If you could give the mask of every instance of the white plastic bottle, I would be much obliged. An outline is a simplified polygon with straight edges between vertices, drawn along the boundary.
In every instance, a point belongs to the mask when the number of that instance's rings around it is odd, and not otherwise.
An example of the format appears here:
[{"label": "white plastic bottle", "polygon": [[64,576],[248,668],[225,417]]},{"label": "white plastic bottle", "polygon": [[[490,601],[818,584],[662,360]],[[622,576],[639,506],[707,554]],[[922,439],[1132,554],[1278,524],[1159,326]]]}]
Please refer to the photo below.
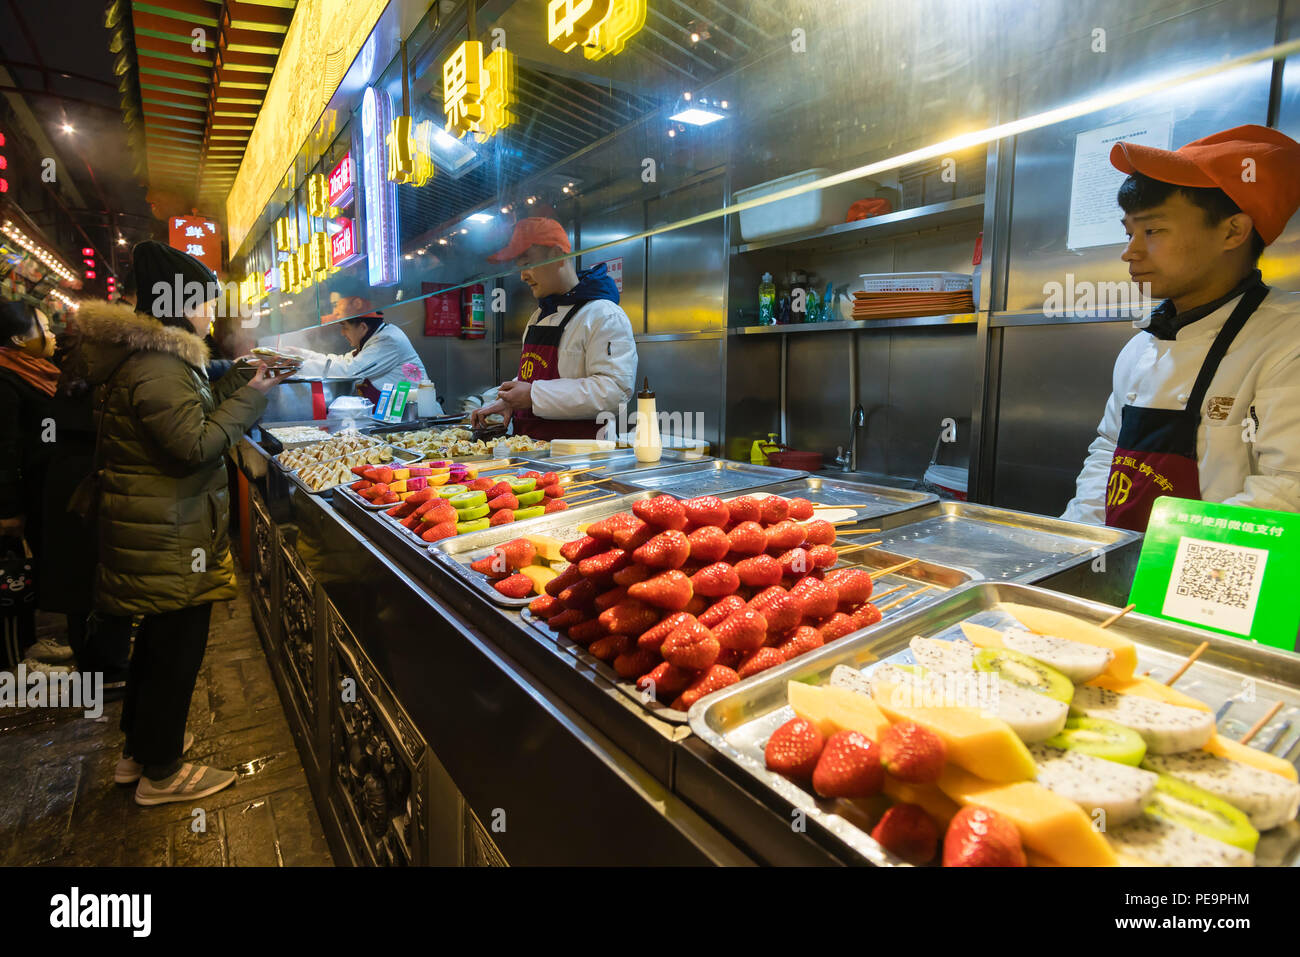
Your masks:
[{"label": "white plastic bottle", "polygon": [[662,451],[655,394],[649,390],[647,376],[643,381],[643,390],[637,394],[637,418],[634,445],[637,462],[650,463],[661,461]]}]

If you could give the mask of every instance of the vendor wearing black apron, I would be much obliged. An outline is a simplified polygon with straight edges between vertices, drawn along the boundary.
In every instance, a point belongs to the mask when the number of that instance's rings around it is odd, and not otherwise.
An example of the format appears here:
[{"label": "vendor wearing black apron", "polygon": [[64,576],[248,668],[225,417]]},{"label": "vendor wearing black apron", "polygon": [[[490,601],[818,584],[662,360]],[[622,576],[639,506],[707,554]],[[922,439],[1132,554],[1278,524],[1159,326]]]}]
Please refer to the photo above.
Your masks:
[{"label": "vendor wearing black apron", "polygon": [[509,245],[488,259],[493,262],[514,261],[539,304],[525,328],[517,377],[500,385],[496,400],[473,412],[472,423],[479,426],[493,412],[509,415],[513,433],[543,440],[600,437],[602,423],[597,419],[604,412],[615,416],[631,395],[637,367],[637,353],[630,321],[618,304],[619,292],[603,263],[579,273],[574,268],[568,236],[556,220],[538,217],[521,220],[515,225]]},{"label": "vendor wearing black apron", "polygon": [[1122,256],[1134,282],[1150,286],[1150,295],[1164,300],[1138,335],[1126,345],[1115,365],[1112,394],[1064,518],[1145,531],[1156,498],[1170,496],[1290,511],[1300,510],[1300,297],[1266,287],[1255,265],[1265,247],[1279,237],[1300,202],[1300,145],[1269,127],[1243,126],[1196,141],[1175,152],[1121,142],[1112,149],[1111,163],[1128,175],[1118,194],[1129,242]]}]

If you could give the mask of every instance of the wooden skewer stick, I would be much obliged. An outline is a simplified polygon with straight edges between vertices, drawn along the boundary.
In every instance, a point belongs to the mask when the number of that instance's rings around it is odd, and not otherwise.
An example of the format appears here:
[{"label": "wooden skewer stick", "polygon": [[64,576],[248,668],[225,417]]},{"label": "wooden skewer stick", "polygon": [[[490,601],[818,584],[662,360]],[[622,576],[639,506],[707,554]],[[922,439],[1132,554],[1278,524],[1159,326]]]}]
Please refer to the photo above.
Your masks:
[{"label": "wooden skewer stick", "polygon": [[873,580],[898,571],[919,562],[919,558],[914,558],[892,566],[878,570],[872,573]]},{"label": "wooden skewer stick", "polygon": [[1136,604],[1129,604],[1122,609],[1099,624],[1098,628],[1107,628],[1124,616],[1135,609]]},{"label": "wooden skewer stick", "polygon": [[852,504],[813,504],[813,510],[827,510],[842,509],[846,508],[851,509],[871,507],[871,503],[856,503]]},{"label": "wooden skewer stick", "polygon": [[850,535],[870,533],[877,533],[881,532],[881,528],[865,528],[861,529],[846,529],[837,532],[837,535],[845,536]]},{"label": "wooden skewer stick", "polygon": [[1240,744],[1246,744],[1261,730],[1265,727],[1280,710],[1283,706],[1284,702],[1280,700],[1275,702],[1268,712],[1255,723],[1240,740]]},{"label": "wooden skewer stick", "polygon": [[904,583],[882,592],[872,595],[870,600],[877,602],[882,598],[886,597],[910,586],[911,582],[904,582]]},{"label": "wooden skewer stick", "polygon": [[1188,657],[1175,673],[1165,682],[1166,686],[1172,686],[1204,652],[1209,648],[1209,641],[1203,641]]},{"label": "wooden skewer stick", "polygon": [[565,489],[573,489],[598,484],[609,480],[606,479],[597,479],[595,480],[587,480],[582,482],[568,483],[562,482],[554,483]]},{"label": "wooden skewer stick", "polygon": [[910,600],[922,592],[934,587],[932,584],[926,584],[912,592],[897,599],[883,606],[877,605],[877,607],[882,613]]},{"label": "wooden skewer stick", "polygon": [[562,476],[571,476],[596,470],[601,470],[606,468],[605,464],[577,469],[571,469],[563,471],[559,473]]},{"label": "wooden skewer stick", "polygon": [[853,543],[847,546],[844,546],[844,550],[852,550],[873,548],[883,544],[883,540],[878,540],[878,541],[867,543]]},{"label": "wooden skewer stick", "polygon": [[574,505],[585,505],[617,497],[614,493],[609,494],[583,500],[573,502]]}]

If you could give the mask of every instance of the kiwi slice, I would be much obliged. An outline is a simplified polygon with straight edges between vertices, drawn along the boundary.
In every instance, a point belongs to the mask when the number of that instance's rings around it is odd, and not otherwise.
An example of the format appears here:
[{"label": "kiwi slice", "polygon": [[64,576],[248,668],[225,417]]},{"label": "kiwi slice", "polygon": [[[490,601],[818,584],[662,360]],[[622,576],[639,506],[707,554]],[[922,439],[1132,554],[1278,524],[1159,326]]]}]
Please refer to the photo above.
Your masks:
[{"label": "kiwi slice", "polygon": [[517,496],[522,493],[528,493],[533,491],[536,487],[536,480],[531,478],[526,479],[515,476],[509,476],[504,479],[511,488],[512,492]]},{"label": "kiwi slice", "polygon": [[486,493],[482,491],[474,491],[468,490],[449,497],[448,501],[458,510],[470,508],[486,504],[487,498]]},{"label": "kiwi slice", "polygon": [[545,506],[536,505],[529,507],[521,508],[514,510],[515,521],[518,521],[540,516],[545,514]]},{"label": "kiwi slice", "polygon": [[466,522],[476,520],[489,515],[490,508],[487,504],[484,504],[456,510],[458,522]]},{"label": "kiwi slice", "polygon": [[535,505],[543,501],[545,494],[543,490],[535,490],[526,492],[518,493],[516,496],[520,506],[528,506]]},{"label": "kiwi slice", "polygon": [[1103,719],[1084,717],[1069,717],[1062,731],[1044,742],[1047,746],[1075,751],[1094,757],[1132,766],[1138,766],[1146,754],[1146,746],[1141,736],[1131,729],[1119,724]]},{"label": "kiwi slice", "polygon": [[437,488],[437,496],[441,498],[450,498],[468,491],[467,486],[458,484],[452,484]]},{"label": "kiwi slice", "polygon": [[471,521],[461,521],[456,524],[457,534],[462,534],[486,530],[490,527],[490,520],[486,518],[478,518]]},{"label": "kiwi slice", "polygon": [[1146,813],[1170,822],[1181,825],[1206,836],[1254,854],[1260,834],[1251,824],[1246,814],[1215,795],[1179,779],[1161,774],[1158,778],[1151,802],[1145,809]]},{"label": "kiwi slice", "polygon": [[1009,649],[988,648],[979,650],[975,655],[974,666],[977,671],[996,673],[1001,679],[1025,689],[1068,703],[1073,699],[1074,685],[1065,675],[1020,652]]}]

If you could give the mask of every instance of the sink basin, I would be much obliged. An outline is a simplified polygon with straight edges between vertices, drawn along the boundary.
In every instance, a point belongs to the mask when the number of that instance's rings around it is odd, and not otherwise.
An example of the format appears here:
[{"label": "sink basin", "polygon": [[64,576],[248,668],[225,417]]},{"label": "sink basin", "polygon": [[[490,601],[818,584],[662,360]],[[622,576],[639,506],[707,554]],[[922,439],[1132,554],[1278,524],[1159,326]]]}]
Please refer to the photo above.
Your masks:
[{"label": "sink basin", "polygon": [[871,472],[833,469],[823,469],[811,474],[827,479],[866,483],[906,490],[916,490],[920,487],[918,480],[914,478],[907,478]]}]

